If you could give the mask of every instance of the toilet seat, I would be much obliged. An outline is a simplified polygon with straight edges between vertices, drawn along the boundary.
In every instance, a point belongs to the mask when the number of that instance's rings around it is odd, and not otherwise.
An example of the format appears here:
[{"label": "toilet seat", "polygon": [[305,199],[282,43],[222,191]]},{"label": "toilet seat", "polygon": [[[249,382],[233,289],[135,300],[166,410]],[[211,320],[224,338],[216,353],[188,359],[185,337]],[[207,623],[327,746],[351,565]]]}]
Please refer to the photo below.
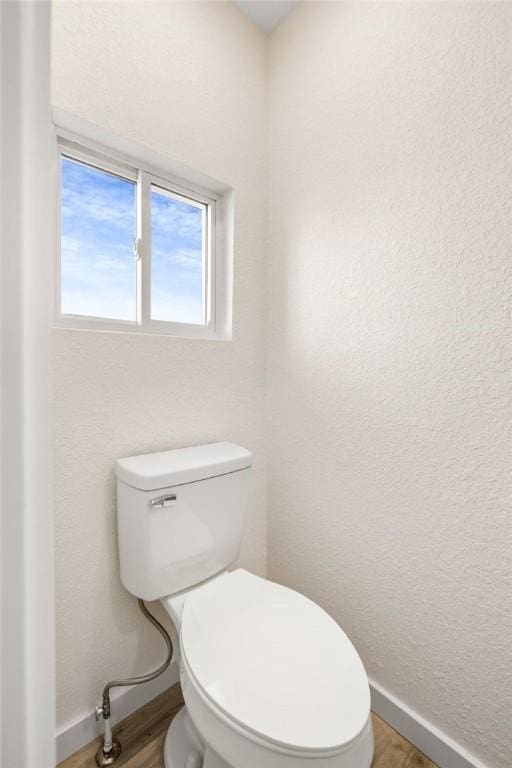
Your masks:
[{"label": "toilet seat", "polygon": [[303,595],[239,569],[190,594],[184,602],[181,629],[182,679],[188,689],[193,688],[194,698],[208,714],[228,725],[241,736],[274,752],[299,757],[327,759],[346,751],[369,725],[370,699],[367,677],[357,652],[343,631],[327,613]]}]

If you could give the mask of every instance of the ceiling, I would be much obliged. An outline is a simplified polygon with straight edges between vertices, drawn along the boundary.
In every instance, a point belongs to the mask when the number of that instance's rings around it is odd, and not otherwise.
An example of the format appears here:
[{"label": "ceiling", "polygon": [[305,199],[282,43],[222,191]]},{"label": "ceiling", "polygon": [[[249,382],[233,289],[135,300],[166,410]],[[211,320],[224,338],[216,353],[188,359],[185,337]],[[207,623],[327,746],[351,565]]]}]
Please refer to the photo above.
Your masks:
[{"label": "ceiling", "polygon": [[242,12],[248,16],[262,29],[268,33],[272,31],[290,12],[299,0],[235,0],[235,4],[239,7]]}]

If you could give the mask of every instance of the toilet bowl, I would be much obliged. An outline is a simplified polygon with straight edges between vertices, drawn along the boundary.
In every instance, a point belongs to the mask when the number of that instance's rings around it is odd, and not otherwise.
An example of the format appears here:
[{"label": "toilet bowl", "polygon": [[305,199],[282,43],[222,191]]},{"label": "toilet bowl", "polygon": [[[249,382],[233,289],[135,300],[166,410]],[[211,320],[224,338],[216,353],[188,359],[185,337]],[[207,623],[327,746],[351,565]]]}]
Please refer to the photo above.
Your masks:
[{"label": "toilet bowl", "polygon": [[164,746],[165,768],[298,768],[370,768],[373,752],[369,686],[364,667],[353,645],[338,624],[313,601],[286,587],[239,569],[229,572],[226,568],[237,560],[242,536],[252,456],[247,450],[231,443],[220,443],[127,458],[117,461],[118,529],[121,577],[126,588],[142,600],[160,599],[177,631],[179,668],[185,706],[172,721]]},{"label": "toilet bowl", "polygon": [[357,653],[345,634],[329,615],[313,602],[294,591],[239,569],[219,576],[178,596],[161,601],[180,634],[180,679],[190,723],[181,718],[170,728],[165,751],[166,768],[184,765],[181,754],[174,756],[173,743],[187,741],[183,734],[189,732],[189,753],[195,753],[207,765],[237,768],[289,768],[302,764],[312,768],[369,768],[373,754],[373,741],[370,714],[370,697],[367,677]]}]

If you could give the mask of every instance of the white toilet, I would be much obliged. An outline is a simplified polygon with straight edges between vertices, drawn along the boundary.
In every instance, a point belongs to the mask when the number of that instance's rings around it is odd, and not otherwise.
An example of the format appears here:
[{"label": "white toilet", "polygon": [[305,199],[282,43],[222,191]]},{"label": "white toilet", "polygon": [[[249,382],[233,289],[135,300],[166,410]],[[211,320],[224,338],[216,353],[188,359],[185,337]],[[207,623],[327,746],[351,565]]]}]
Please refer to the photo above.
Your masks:
[{"label": "white toilet", "polygon": [[218,443],[121,459],[117,462],[118,528],[122,582],[131,593],[145,600],[161,600],[179,635],[180,678],[186,705],[172,722],[165,743],[165,768],[369,768],[374,755],[368,682],[361,660],[346,634],[326,612],[303,595],[240,569],[230,572],[224,570],[237,559],[243,531],[252,455],[237,444]]}]

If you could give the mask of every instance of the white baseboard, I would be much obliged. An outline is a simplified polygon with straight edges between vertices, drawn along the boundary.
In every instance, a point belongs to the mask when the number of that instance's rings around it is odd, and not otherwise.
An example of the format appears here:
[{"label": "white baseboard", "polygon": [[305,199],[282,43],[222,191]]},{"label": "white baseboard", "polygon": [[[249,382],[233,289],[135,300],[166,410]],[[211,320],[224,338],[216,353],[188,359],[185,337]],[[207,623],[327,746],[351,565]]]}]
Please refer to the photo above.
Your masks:
[{"label": "white baseboard", "polygon": [[[178,682],[179,677],[177,665],[173,662],[168,670],[161,676],[148,683],[114,691],[112,695],[112,721],[114,725],[147,703],[168,688]],[[96,721],[94,711],[88,711],[81,716],[59,728],[56,735],[56,744],[57,762],[60,762],[96,738],[100,732],[100,727]]]},{"label": "white baseboard", "polygon": [[[489,768],[486,765],[421,716],[375,682],[370,680],[372,708],[378,715],[441,768]],[[169,687],[178,682],[178,670],[176,665],[172,664],[165,674],[149,683],[114,692],[112,702],[113,724],[117,723],[150,701]],[[100,732],[94,713],[90,711],[82,716],[66,724],[58,730],[56,737],[57,760],[60,762],[96,738]]]},{"label": "white baseboard", "polygon": [[441,768],[489,768],[440,730],[379,685],[370,679],[371,698],[373,711]]}]

